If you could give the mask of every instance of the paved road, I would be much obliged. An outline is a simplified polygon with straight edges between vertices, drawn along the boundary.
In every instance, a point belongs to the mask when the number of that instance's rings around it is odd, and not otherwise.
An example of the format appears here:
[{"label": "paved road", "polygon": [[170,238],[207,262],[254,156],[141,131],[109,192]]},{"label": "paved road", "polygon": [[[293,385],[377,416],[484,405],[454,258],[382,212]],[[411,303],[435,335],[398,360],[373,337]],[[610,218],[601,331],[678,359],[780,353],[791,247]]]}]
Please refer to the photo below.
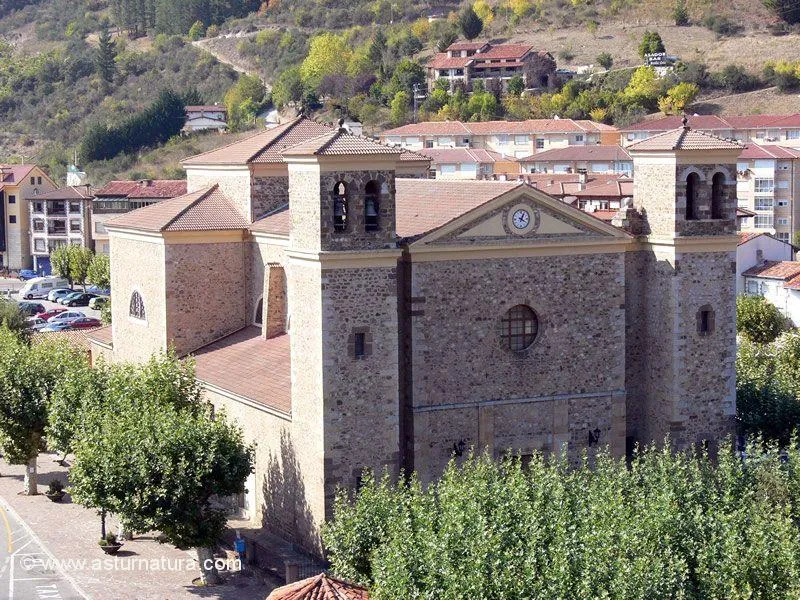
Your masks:
[{"label": "paved road", "polygon": [[[0,278],[0,296],[5,297],[9,297],[13,300],[18,302],[21,300],[16,292],[22,287],[23,283],[16,279],[4,278]],[[101,311],[91,309],[87,307],[73,307],[68,309],[84,313],[87,317],[101,318]],[[55,307],[62,308],[66,308],[59,304],[40,299],[34,299],[30,301],[40,303],[48,310]],[[74,288],[80,290],[79,285]]]},{"label": "paved road", "polygon": [[0,497],[0,597],[10,600],[85,600],[89,598],[74,586],[61,570],[59,565],[29,528]]}]

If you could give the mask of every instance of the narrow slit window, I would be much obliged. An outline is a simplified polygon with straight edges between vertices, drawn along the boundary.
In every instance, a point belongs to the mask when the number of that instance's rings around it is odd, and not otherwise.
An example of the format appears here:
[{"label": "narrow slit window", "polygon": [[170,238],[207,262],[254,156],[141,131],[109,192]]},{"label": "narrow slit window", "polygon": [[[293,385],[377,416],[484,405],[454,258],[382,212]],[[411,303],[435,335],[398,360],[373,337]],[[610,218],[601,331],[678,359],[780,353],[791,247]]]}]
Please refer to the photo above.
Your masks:
[{"label": "narrow slit window", "polygon": [[365,333],[362,332],[354,334],[354,354],[355,358],[364,358],[366,354]]}]

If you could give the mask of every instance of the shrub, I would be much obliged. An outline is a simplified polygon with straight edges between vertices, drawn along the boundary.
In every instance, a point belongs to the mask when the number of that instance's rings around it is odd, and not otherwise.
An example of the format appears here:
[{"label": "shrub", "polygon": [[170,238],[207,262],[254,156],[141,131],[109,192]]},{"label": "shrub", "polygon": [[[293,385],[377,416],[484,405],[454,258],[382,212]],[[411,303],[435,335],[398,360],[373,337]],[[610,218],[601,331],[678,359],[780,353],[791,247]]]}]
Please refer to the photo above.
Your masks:
[{"label": "shrub", "polygon": [[685,0],[678,0],[673,10],[672,15],[674,21],[676,26],[685,26],[689,25],[689,16],[688,11]]},{"label": "shrub", "polygon": [[774,341],[779,335],[787,330],[787,320],[774,305],[762,297],[756,296],[738,296],[736,303],[736,322],[737,332],[749,340],[758,343],[768,343]]},{"label": "shrub", "polygon": [[570,46],[559,51],[558,54],[558,58],[568,63],[572,61],[575,57],[575,53]]},{"label": "shrub", "polygon": [[717,15],[710,15],[703,20],[703,25],[707,28],[711,30],[719,36],[732,36],[742,32],[742,27],[737,24],[726,17]]},{"label": "shrub", "polygon": [[602,67],[607,70],[611,68],[613,64],[613,58],[608,52],[604,52],[599,54],[596,59],[598,63]]},{"label": "shrub", "polygon": [[661,36],[655,31],[646,30],[639,45],[638,52],[641,58],[644,59],[645,55],[654,53],[665,52],[665,48]]}]

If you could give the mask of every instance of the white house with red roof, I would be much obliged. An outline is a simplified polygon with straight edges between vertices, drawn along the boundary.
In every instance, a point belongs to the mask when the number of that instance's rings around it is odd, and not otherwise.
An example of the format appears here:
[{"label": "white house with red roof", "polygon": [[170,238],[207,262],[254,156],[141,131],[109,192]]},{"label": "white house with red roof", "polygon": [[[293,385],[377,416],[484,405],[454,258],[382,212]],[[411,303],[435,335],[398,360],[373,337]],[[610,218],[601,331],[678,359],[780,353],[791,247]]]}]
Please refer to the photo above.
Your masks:
[{"label": "white house with red roof", "polygon": [[781,313],[789,319],[795,327],[800,326],[800,261],[786,260],[766,260],[742,272],[743,285],[745,294],[763,297],[778,308]]},{"label": "white house with red roof", "polygon": [[207,130],[217,130],[222,131],[227,129],[227,107],[219,105],[190,105],[185,107],[186,113],[186,122],[182,130],[188,133]]},{"label": "white house with red roof", "polygon": [[484,122],[430,121],[410,124],[383,131],[378,138],[384,143],[414,150],[444,148],[475,148],[488,150],[518,160],[550,149],[576,146],[617,145],[619,132],[614,127],[588,120],[556,119],[534,119],[522,121],[488,121]]},{"label": "white house with red roof", "polygon": [[521,76],[528,88],[545,88],[555,85],[556,63],[551,53],[535,51],[530,44],[495,44],[485,41],[478,42],[456,42],[448,47],[444,52],[434,55],[427,65],[427,78],[429,89],[433,89],[438,79],[447,81],[451,90],[459,83],[470,89],[475,80],[483,82],[488,89],[491,80],[499,81],[504,89],[507,85],[509,80],[516,76]]},{"label": "white house with red roof", "polygon": [[[688,116],[688,123],[693,129],[707,132],[726,139],[734,139],[744,143],[771,144],[793,147],[800,147],[800,113],[785,115],[748,115],[736,116],[696,115]],[[653,119],[648,119],[620,129],[620,143],[625,146],[659,133],[681,126],[682,116],[674,115]]]},{"label": "white house with red roof", "polygon": [[618,145],[574,145],[564,148],[556,148],[538,153],[519,159],[523,173],[587,173],[612,174],[632,176],[633,172],[633,165],[632,158],[625,149]]},{"label": "white house with red roof", "polygon": [[795,260],[798,249],[791,244],[778,239],[768,233],[753,231],[739,232],[736,263],[737,267],[737,294],[752,293],[760,293],[760,286],[750,283],[750,289],[746,290],[746,282],[743,274],[748,271],[752,273],[757,271],[768,262],[783,262]]}]

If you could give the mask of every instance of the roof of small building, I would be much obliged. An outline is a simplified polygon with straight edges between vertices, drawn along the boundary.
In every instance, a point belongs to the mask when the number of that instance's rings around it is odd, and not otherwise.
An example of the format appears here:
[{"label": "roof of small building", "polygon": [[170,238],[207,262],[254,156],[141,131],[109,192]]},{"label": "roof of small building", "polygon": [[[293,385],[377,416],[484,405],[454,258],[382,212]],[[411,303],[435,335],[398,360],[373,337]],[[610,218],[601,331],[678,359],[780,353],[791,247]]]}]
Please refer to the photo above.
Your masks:
[{"label": "roof of small building", "polygon": [[204,231],[246,229],[249,224],[219,188],[217,184],[174,198],[169,199],[117,216],[106,221],[106,226],[120,228],[154,232],[175,231]]},{"label": "roof of small building", "polygon": [[227,112],[227,109],[225,105],[189,105],[185,107],[185,112],[205,112],[203,111],[212,112]]},{"label": "roof of small building", "polygon": [[445,52],[456,51],[464,51],[477,50],[489,45],[489,41],[457,41],[452,44],[446,48]]},{"label": "roof of small building", "polygon": [[463,57],[450,57],[445,53],[437,53],[427,62],[427,68],[432,69],[464,68],[474,61],[475,56]]},{"label": "roof of small building", "polygon": [[526,44],[502,44],[495,45],[485,52],[474,55],[473,58],[482,59],[519,59],[525,56],[533,50],[533,46]]},{"label": "roof of small building", "polygon": [[598,210],[591,212],[586,211],[588,215],[589,214],[605,222],[610,223],[620,210],[616,209],[604,209],[602,210]]},{"label": "roof of small building", "polygon": [[286,414],[291,414],[291,369],[289,335],[284,334],[268,339],[263,338],[261,327],[249,326],[205,346],[194,352],[196,377],[203,382],[259,403]]},{"label": "roof of small building", "polygon": [[683,126],[672,130],[657,134],[628,146],[628,151],[683,151],[706,150],[740,150],[744,147],[737,142],[729,141],[708,133],[695,130],[688,126]]},{"label": "roof of small building", "polygon": [[618,145],[589,145],[587,146],[570,146],[548,150],[519,159],[519,162],[577,161],[591,161],[595,160],[608,161],[630,161],[631,157],[625,149]]},{"label": "roof of small building", "polygon": [[755,277],[781,280],[785,281],[800,276],[800,261],[765,261],[763,264],[757,265],[746,270],[742,275],[746,277]]},{"label": "roof of small building", "polygon": [[254,222],[250,227],[250,231],[258,233],[270,233],[280,235],[289,235],[291,231],[291,216],[288,204],[266,215],[262,218]]},{"label": "roof of small building", "polygon": [[272,591],[266,600],[369,600],[369,595],[366,589],[358,585],[330,576],[324,572],[316,576],[283,586]]},{"label": "roof of small building", "polygon": [[101,327],[97,329],[91,330],[87,334],[90,339],[101,343],[107,345],[113,343],[113,329],[111,325],[106,325],[108,326]]},{"label": "roof of small building", "polygon": [[572,192],[572,195],[579,197],[609,197],[613,198],[632,197],[633,193],[633,180],[629,178],[620,178],[618,179],[611,179],[604,181],[593,181],[585,185],[582,189]]},{"label": "roof of small building", "polygon": [[96,332],[103,328],[91,328],[93,329],[75,330],[67,330],[47,332],[39,331],[35,332],[30,341],[35,344],[55,340],[62,340],[66,342],[71,346],[78,349],[88,351],[90,350],[90,340]]},{"label": "roof of small building", "polygon": [[751,240],[766,234],[766,232],[758,232],[753,231],[749,232],[738,232],[739,241],[737,245],[741,245],[750,241]]},{"label": "roof of small building", "polygon": [[137,181],[127,180],[113,180],[94,192],[95,198],[114,197],[133,199],[160,199],[173,198],[187,193],[187,180],[141,180]]},{"label": "roof of small building", "polygon": [[747,209],[745,209],[741,207],[737,207],[736,212],[736,217],[738,218],[751,217],[756,215],[756,213]]},{"label": "roof of small building", "polygon": [[31,197],[28,199],[37,201],[44,200],[78,200],[91,199],[93,196],[90,186],[86,185],[82,186],[67,186]]}]

